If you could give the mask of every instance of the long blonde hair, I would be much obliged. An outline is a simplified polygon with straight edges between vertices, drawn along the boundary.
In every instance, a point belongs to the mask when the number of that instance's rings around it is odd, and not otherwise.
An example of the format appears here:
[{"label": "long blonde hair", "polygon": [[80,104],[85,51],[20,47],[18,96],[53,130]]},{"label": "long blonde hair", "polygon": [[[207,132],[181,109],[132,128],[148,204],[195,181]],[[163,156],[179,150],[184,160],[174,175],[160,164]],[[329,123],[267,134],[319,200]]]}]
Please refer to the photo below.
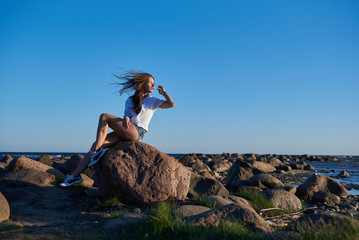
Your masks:
[{"label": "long blonde hair", "polygon": [[151,74],[143,72],[127,71],[125,71],[125,73],[121,75],[112,74],[116,77],[124,82],[120,83],[116,83],[121,86],[121,90],[120,88],[119,93],[121,95],[126,92],[130,92],[134,90],[135,90],[135,92],[131,97],[132,100],[134,104],[133,108],[137,114],[139,114],[141,110],[142,106],[142,102],[145,94],[144,85],[147,81],[149,77],[153,77]]}]

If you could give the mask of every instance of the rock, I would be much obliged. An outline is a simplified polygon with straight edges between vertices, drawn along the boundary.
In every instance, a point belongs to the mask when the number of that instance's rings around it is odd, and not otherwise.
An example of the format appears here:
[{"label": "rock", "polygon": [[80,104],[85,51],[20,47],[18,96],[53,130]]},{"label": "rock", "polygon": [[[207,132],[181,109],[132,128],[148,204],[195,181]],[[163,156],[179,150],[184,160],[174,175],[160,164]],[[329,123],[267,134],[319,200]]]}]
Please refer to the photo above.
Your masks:
[{"label": "rock", "polygon": [[293,186],[286,186],[282,189],[289,192],[293,194],[295,194],[297,189]]},{"label": "rock", "polygon": [[307,171],[314,172],[315,172],[315,170],[314,166],[310,165],[306,165],[306,167],[305,165],[303,169]]},{"label": "rock", "polygon": [[199,172],[198,174],[206,178],[216,179],[214,176],[207,171],[201,171],[203,172]]},{"label": "rock", "polygon": [[42,163],[22,156],[12,161],[10,165],[9,163],[8,170],[11,171],[16,171],[22,169],[34,169],[40,171],[49,173],[55,175],[55,177],[62,178],[64,178],[64,174],[58,170]]},{"label": "rock", "polygon": [[127,213],[114,219],[108,221],[103,224],[102,228],[107,230],[116,229],[120,227],[123,227],[128,225],[137,224],[146,220],[147,217],[148,216],[142,213]]},{"label": "rock", "polygon": [[287,172],[290,171],[292,171],[292,168],[288,165],[283,165],[279,166],[275,169],[279,170],[283,170]]},{"label": "rock", "polygon": [[45,155],[47,154],[41,156],[37,159],[36,160],[38,161],[49,166],[52,166],[53,162],[53,156],[49,155]]},{"label": "rock", "polygon": [[218,164],[214,164],[212,170],[218,172],[218,173],[227,171],[229,167],[227,167],[229,166],[221,163],[216,163]]},{"label": "rock", "polygon": [[294,212],[302,210],[302,206],[301,202],[298,197],[293,194],[289,192],[284,190],[273,189],[271,190],[266,190],[261,192],[271,204],[275,207],[281,208],[285,210],[285,211]]},{"label": "rock", "polygon": [[195,225],[200,225],[205,226],[218,224],[218,222],[230,222],[234,220],[238,220],[249,227],[255,231],[261,231],[268,232],[272,231],[272,230],[265,220],[258,215],[253,208],[245,204],[238,203],[236,204],[230,204],[222,206],[192,217],[188,218],[188,221]]},{"label": "rock", "polygon": [[225,196],[212,195],[207,197],[203,200],[211,202],[216,203],[220,206],[231,204],[244,204],[253,207],[251,203],[247,200],[243,198],[236,196],[231,195]]},{"label": "rock", "polygon": [[88,187],[92,187],[94,184],[94,180],[89,177],[86,175],[81,173],[81,176],[83,180],[83,183],[82,181],[83,186]]},{"label": "rock", "polygon": [[266,173],[273,172],[277,169],[275,167],[267,163],[262,162],[258,161],[252,161],[253,171],[256,173]]},{"label": "rock", "polygon": [[349,194],[347,190],[346,190],[344,186],[334,179],[331,178],[323,175],[313,175],[305,182],[298,187],[297,190],[296,195],[300,198],[305,200],[306,199],[312,199],[313,196],[315,192],[322,191],[329,192],[334,194],[340,197],[345,197],[349,196]]},{"label": "rock", "polygon": [[109,196],[120,194],[124,197],[124,200],[132,204],[147,205],[160,201],[164,201],[168,199],[173,199],[184,200],[188,193],[191,175],[190,171],[175,159],[161,152],[155,148],[142,142],[123,141],[111,148],[109,148],[101,161],[95,165],[97,185],[102,195]]},{"label": "rock", "polygon": [[[76,154],[72,156],[71,155],[70,161],[69,159],[66,163],[66,172],[69,173],[75,170],[81,161],[81,160],[85,157],[80,154]],[[88,177],[92,177],[94,175],[95,171],[93,167],[89,167],[91,168],[86,168],[82,173],[88,176]]]},{"label": "rock", "polygon": [[10,215],[10,207],[7,200],[0,191],[0,222],[4,221],[8,219],[9,219]]},{"label": "rock", "polygon": [[188,194],[189,197],[203,196],[216,195],[228,195],[229,193],[227,189],[218,181],[214,179],[210,178],[206,178],[202,176],[195,173],[191,173],[191,177],[189,189]]},{"label": "rock", "polygon": [[350,178],[350,176],[346,171],[342,171],[335,177],[338,178]]},{"label": "rock", "polygon": [[281,181],[274,177],[268,174],[262,173],[263,174],[258,174],[254,176],[249,179],[249,184],[253,186],[266,189],[270,189],[284,187],[284,185]]},{"label": "rock", "polygon": [[17,185],[24,185],[31,184],[39,186],[47,186],[55,182],[55,176],[52,174],[34,169],[21,169],[19,170],[14,172],[10,172],[4,176],[0,178],[2,181],[6,181]]},{"label": "rock", "polygon": [[281,161],[278,159],[273,157],[267,160],[268,165],[269,164],[273,166],[273,167],[277,167],[282,165],[283,164],[282,161]]},{"label": "rock", "polygon": [[0,175],[6,173],[7,172],[6,169],[6,164],[4,162],[0,162]]},{"label": "rock", "polygon": [[7,154],[7,155],[4,156],[0,161],[1,162],[5,163],[5,166],[8,166],[13,159],[13,157],[12,156]]},{"label": "rock", "polygon": [[276,169],[271,165],[263,162],[251,160],[252,161],[237,159],[234,163],[230,168],[227,174],[226,181],[226,186],[232,191],[233,191],[243,184],[242,180],[247,180],[253,176],[254,174],[261,173],[274,172]]},{"label": "rock", "polygon": [[195,172],[207,171],[211,171],[211,169],[209,167],[199,160],[196,161],[196,162],[192,164],[188,164],[187,166],[191,167],[194,171]]},{"label": "rock", "polygon": [[336,205],[340,203],[340,197],[336,195],[329,192],[319,191],[317,192],[315,192],[312,198],[312,201],[315,202],[326,203],[332,205]]},{"label": "rock", "polygon": [[194,205],[183,205],[179,207],[177,207],[174,211],[175,215],[179,216],[180,218],[184,218],[189,217],[203,213],[211,210],[210,208],[202,206]]},{"label": "rock", "polygon": [[196,158],[190,155],[188,155],[184,157],[180,159],[179,158],[179,162],[183,163],[182,164],[187,166],[189,164],[194,163],[196,162]]},{"label": "rock", "polygon": [[305,167],[301,164],[297,163],[291,163],[290,166],[292,169],[299,170],[303,170],[304,168]]}]

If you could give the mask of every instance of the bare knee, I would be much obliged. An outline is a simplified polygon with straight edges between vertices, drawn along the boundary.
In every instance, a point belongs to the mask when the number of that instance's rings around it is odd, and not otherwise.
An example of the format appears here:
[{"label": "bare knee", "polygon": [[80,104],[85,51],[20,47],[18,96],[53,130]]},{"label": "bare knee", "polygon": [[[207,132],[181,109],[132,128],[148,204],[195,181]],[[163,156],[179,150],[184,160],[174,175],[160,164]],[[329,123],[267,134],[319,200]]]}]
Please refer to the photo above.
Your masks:
[{"label": "bare knee", "polygon": [[101,121],[107,121],[108,119],[108,115],[110,115],[106,113],[102,113],[99,118]]}]

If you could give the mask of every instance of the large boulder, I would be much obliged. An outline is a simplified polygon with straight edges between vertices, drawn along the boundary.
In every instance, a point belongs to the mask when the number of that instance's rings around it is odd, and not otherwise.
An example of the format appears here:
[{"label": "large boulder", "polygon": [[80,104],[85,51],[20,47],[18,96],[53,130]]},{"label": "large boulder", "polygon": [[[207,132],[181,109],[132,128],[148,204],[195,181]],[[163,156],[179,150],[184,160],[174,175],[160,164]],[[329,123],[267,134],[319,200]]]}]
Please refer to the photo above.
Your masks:
[{"label": "large boulder", "polygon": [[243,181],[249,180],[253,175],[260,173],[265,173],[274,172],[276,169],[271,165],[267,163],[262,162],[253,160],[247,160],[237,159],[228,171],[226,179],[226,187],[232,191],[236,191],[239,186],[243,185]]},{"label": "large boulder", "polygon": [[346,197],[350,195],[344,186],[334,179],[323,175],[314,175],[311,177],[305,182],[298,187],[296,193],[297,196],[302,199],[312,199],[313,196],[315,192],[322,191],[331,193],[336,195],[340,197]]},{"label": "large boulder", "polygon": [[4,181],[12,183],[18,185],[26,185],[31,184],[29,185],[45,186],[49,185],[55,182],[55,176],[52,174],[29,168],[30,169],[21,169],[17,171],[13,172],[10,172],[4,176],[0,178],[1,181]]},{"label": "large boulder", "polygon": [[254,176],[249,179],[249,184],[256,187],[267,189],[271,189],[284,187],[284,184],[278,179],[274,177],[269,174],[261,173],[263,174],[258,174]]},{"label": "large boulder", "polygon": [[302,206],[301,202],[298,197],[288,191],[275,189],[270,189],[272,190],[267,190],[260,192],[260,193],[264,195],[268,201],[269,202],[275,207],[281,208],[286,211],[289,212],[294,212],[302,210]]},{"label": "large boulder", "polygon": [[222,206],[192,217],[188,218],[188,222],[189,221],[196,225],[200,225],[205,226],[218,224],[218,222],[231,222],[237,220],[243,223],[252,229],[251,230],[268,232],[272,231],[270,226],[266,222],[263,218],[261,218],[251,206],[241,203],[235,204],[230,204]]},{"label": "large boulder", "polygon": [[8,167],[8,170],[11,171],[16,171],[22,169],[34,169],[40,171],[49,173],[55,175],[55,177],[62,178],[64,178],[64,174],[58,170],[54,168],[42,163],[35,160],[30,159],[23,156],[20,157],[12,161],[11,162]]},{"label": "large boulder", "polygon": [[146,205],[169,199],[175,199],[184,200],[187,195],[189,187],[191,175],[189,170],[174,158],[165,154],[153,147],[147,144],[135,141],[124,141],[111,148],[109,148],[101,161],[95,165],[97,184],[102,195],[108,196],[115,195],[121,195],[124,201],[129,203],[141,205]]},{"label": "large boulder", "polygon": [[188,193],[189,197],[205,196],[214,195],[220,195],[220,196],[229,194],[228,190],[218,181],[215,179],[211,178],[207,178],[198,174],[192,172],[191,175],[191,179]]},{"label": "large boulder", "polygon": [[10,215],[10,207],[7,200],[6,199],[0,191],[0,222],[4,221],[8,219],[9,219]]}]

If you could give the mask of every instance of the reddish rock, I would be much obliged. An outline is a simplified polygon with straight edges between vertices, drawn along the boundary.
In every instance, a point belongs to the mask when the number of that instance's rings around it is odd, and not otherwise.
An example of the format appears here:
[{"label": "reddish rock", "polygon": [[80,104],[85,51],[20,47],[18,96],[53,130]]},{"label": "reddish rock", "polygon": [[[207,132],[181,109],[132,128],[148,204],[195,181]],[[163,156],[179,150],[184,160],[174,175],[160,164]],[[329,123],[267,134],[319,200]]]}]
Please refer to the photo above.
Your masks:
[{"label": "reddish rock", "polygon": [[10,207],[7,200],[0,191],[0,222],[4,221],[8,219],[9,219],[10,215]]},{"label": "reddish rock", "polygon": [[104,157],[96,166],[96,178],[99,189],[102,195],[121,195],[124,201],[134,204],[145,205],[169,199],[177,199],[182,200],[186,198],[188,192],[191,174],[189,170],[174,158],[163,153],[151,146],[145,143],[128,141],[124,141],[117,144],[115,147],[108,149]]},{"label": "reddish rock", "polygon": [[6,174],[4,177],[0,178],[3,181],[5,181],[13,183],[18,185],[31,184],[39,186],[46,186],[51,184],[55,182],[55,176],[52,174],[45,172],[33,169],[20,169],[20,170]]},{"label": "reddish rock", "polygon": [[22,156],[12,161],[11,162],[8,167],[8,170],[11,171],[16,171],[22,169],[34,169],[40,171],[49,173],[54,175],[59,178],[64,178],[64,174],[58,170],[54,168],[40,162]]}]

